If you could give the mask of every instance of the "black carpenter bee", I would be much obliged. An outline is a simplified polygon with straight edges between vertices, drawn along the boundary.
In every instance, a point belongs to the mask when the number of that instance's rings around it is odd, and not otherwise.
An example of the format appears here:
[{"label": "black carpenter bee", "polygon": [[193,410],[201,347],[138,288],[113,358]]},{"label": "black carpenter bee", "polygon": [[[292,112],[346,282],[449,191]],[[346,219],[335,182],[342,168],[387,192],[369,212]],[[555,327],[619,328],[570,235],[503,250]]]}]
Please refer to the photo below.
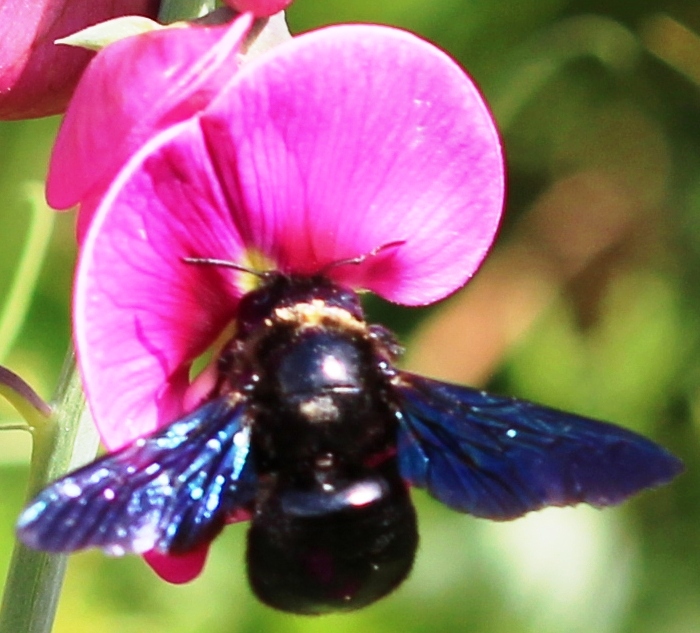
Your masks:
[{"label": "black carpenter bee", "polygon": [[565,506],[583,502],[598,506],[615,505],[639,490],[666,483],[682,470],[681,462],[659,445],[622,428],[518,400],[433,380],[398,370],[394,364],[401,349],[386,329],[366,322],[357,294],[320,276],[304,277],[265,272],[261,286],[243,297],[235,318],[235,335],[220,356],[218,385],[207,401],[190,414],[118,451],[101,458],[50,485],[23,511],[18,524],[19,537],[31,547],[61,553],[95,546],[113,554],[154,550],[184,554],[213,539],[234,512],[248,512],[252,518],[247,541],[247,570],[252,589],[262,602],[285,611],[308,614],[356,609],[372,603],[397,587],[410,571],[419,539],[408,485],[426,489],[434,497],[455,510],[495,520],[508,520],[545,506]]}]

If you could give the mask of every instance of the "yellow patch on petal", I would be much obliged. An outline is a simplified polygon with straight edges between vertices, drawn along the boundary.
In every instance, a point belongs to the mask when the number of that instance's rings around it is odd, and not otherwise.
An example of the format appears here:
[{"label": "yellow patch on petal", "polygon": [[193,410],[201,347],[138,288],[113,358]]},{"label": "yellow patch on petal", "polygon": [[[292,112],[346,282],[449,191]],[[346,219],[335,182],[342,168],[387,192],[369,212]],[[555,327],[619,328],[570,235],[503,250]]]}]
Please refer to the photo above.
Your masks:
[{"label": "yellow patch on petal", "polygon": [[[244,267],[259,273],[267,271],[276,270],[277,266],[275,262],[267,256],[255,249],[247,249],[244,253],[239,264]],[[242,272],[237,286],[245,293],[255,290],[261,285],[262,279],[254,274]]]}]

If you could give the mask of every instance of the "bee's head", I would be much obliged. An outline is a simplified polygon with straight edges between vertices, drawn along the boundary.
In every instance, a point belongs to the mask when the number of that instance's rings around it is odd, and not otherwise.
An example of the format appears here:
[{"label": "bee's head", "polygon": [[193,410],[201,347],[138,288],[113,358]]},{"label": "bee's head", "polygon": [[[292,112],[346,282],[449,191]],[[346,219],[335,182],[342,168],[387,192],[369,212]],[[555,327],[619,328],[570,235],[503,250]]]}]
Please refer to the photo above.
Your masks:
[{"label": "bee's head", "polygon": [[359,321],[364,322],[364,315],[358,296],[354,291],[334,283],[325,276],[306,276],[288,275],[278,272],[265,273],[261,286],[243,296],[239,304],[237,314],[237,334],[243,337],[259,328],[267,320],[275,320],[274,314],[286,308],[293,308],[301,304],[310,304],[321,305],[331,311],[340,309]]}]

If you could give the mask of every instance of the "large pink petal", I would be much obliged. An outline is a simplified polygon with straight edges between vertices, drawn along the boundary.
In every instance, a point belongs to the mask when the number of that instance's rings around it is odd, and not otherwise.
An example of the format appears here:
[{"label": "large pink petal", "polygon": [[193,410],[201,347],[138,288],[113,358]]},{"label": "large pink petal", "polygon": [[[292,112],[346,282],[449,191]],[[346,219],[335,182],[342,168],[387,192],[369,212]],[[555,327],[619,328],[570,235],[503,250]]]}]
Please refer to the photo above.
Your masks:
[{"label": "large pink petal", "polygon": [[[355,25],[331,27],[298,37],[243,68],[202,117],[202,127],[233,212],[246,243],[271,256],[282,271],[313,272],[334,261],[366,254],[386,244],[403,241],[402,245],[389,249],[359,265],[330,268],[329,275],[352,286],[370,289],[392,301],[407,304],[424,304],[444,297],[467,281],[477,268],[491,244],[501,216],[504,192],[503,162],[498,136],[488,109],[474,84],[448,56],[415,36],[388,27]],[[227,253],[208,253],[213,257],[227,257]]]},{"label": "large pink petal", "polygon": [[[58,135],[51,159],[47,184],[47,200],[54,208],[65,209],[87,199],[93,199],[84,211],[95,209],[94,199],[99,199],[119,170],[142,145],[159,131],[177,122],[185,120],[203,108],[238,69],[237,50],[251,23],[251,15],[243,15],[228,26],[174,28],[151,32],[119,41],[102,50],[90,64],[76,90]],[[81,217],[82,225],[88,221]]]},{"label": "large pink petal", "polygon": [[182,415],[190,362],[208,347],[234,315],[240,291],[236,284],[241,273],[224,268],[183,263],[183,257],[217,253],[240,260],[242,244],[212,169],[196,120],[175,125],[145,146],[120,173],[97,210],[81,252],[74,293],[74,330],[79,363],[88,400],[103,441],[112,450]]}]

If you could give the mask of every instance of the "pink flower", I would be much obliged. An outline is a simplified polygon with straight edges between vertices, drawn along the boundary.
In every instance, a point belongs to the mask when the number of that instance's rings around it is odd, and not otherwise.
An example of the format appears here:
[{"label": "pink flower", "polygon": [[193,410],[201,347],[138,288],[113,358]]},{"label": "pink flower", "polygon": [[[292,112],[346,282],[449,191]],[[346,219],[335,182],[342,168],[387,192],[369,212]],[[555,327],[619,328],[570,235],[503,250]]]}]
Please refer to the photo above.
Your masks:
[{"label": "pink flower", "polygon": [[[197,405],[207,386],[189,384],[191,364],[220,338],[236,313],[238,301],[247,290],[246,274],[222,267],[186,264],[184,256],[212,257],[299,274],[315,274],[334,262],[366,254],[391,244],[359,265],[325,268],[331,279],[356,289],[368,289],[389,300],[406,305],[422,305],[441,299],[463,285],[475,272],[491,244],[500,219],[504,192],[503,164],[498,136],[487,108],[474,84],[448,56],[419,38],[386,26],[334,26],[301,36],[244,66],[205,111],[170,127],[146,144],[120,171],[97,210],[82,247],[74,296],[74,328],[80,365],[89,402],[106,447],[115,449],[175,419]],[[199,552],[186,560],[151,558],[158,571],[173,581],[197,575],[205,557]]]},{"label": "pink flower", "polygon": [[234,9],[241,12],[251,12],[258,17],[266,17],[277,13],[287,8],[292,2],[292,0],[224,0],[225,4]]},{"label": "pink flower", "polygon": [[87,68],[76,90],[63,122],[52,154],[47,182],[47,200],[53,208],[66,209],[80,203],[81,207],[78,223],[78,234],[81,238],[101,197],[118,171],[146,140],[167,127],[192,116],[206,106],[231,78],[238,68],[237,51],[252,22],[252,17],[247,13],[229,25],[208,27],[195,26],[154,31],[119,41],[103,49]]},{"label": "pink flower", "polygon": [[17,119],[47,116],[63,111],[83,70],[93,55],[89,51],[53,44],[56,39],[67,36],[88,26],[119,16],[134,14],[156,17],[159,3],[154,0],[0,0],[0,111],[0,119]]}]

